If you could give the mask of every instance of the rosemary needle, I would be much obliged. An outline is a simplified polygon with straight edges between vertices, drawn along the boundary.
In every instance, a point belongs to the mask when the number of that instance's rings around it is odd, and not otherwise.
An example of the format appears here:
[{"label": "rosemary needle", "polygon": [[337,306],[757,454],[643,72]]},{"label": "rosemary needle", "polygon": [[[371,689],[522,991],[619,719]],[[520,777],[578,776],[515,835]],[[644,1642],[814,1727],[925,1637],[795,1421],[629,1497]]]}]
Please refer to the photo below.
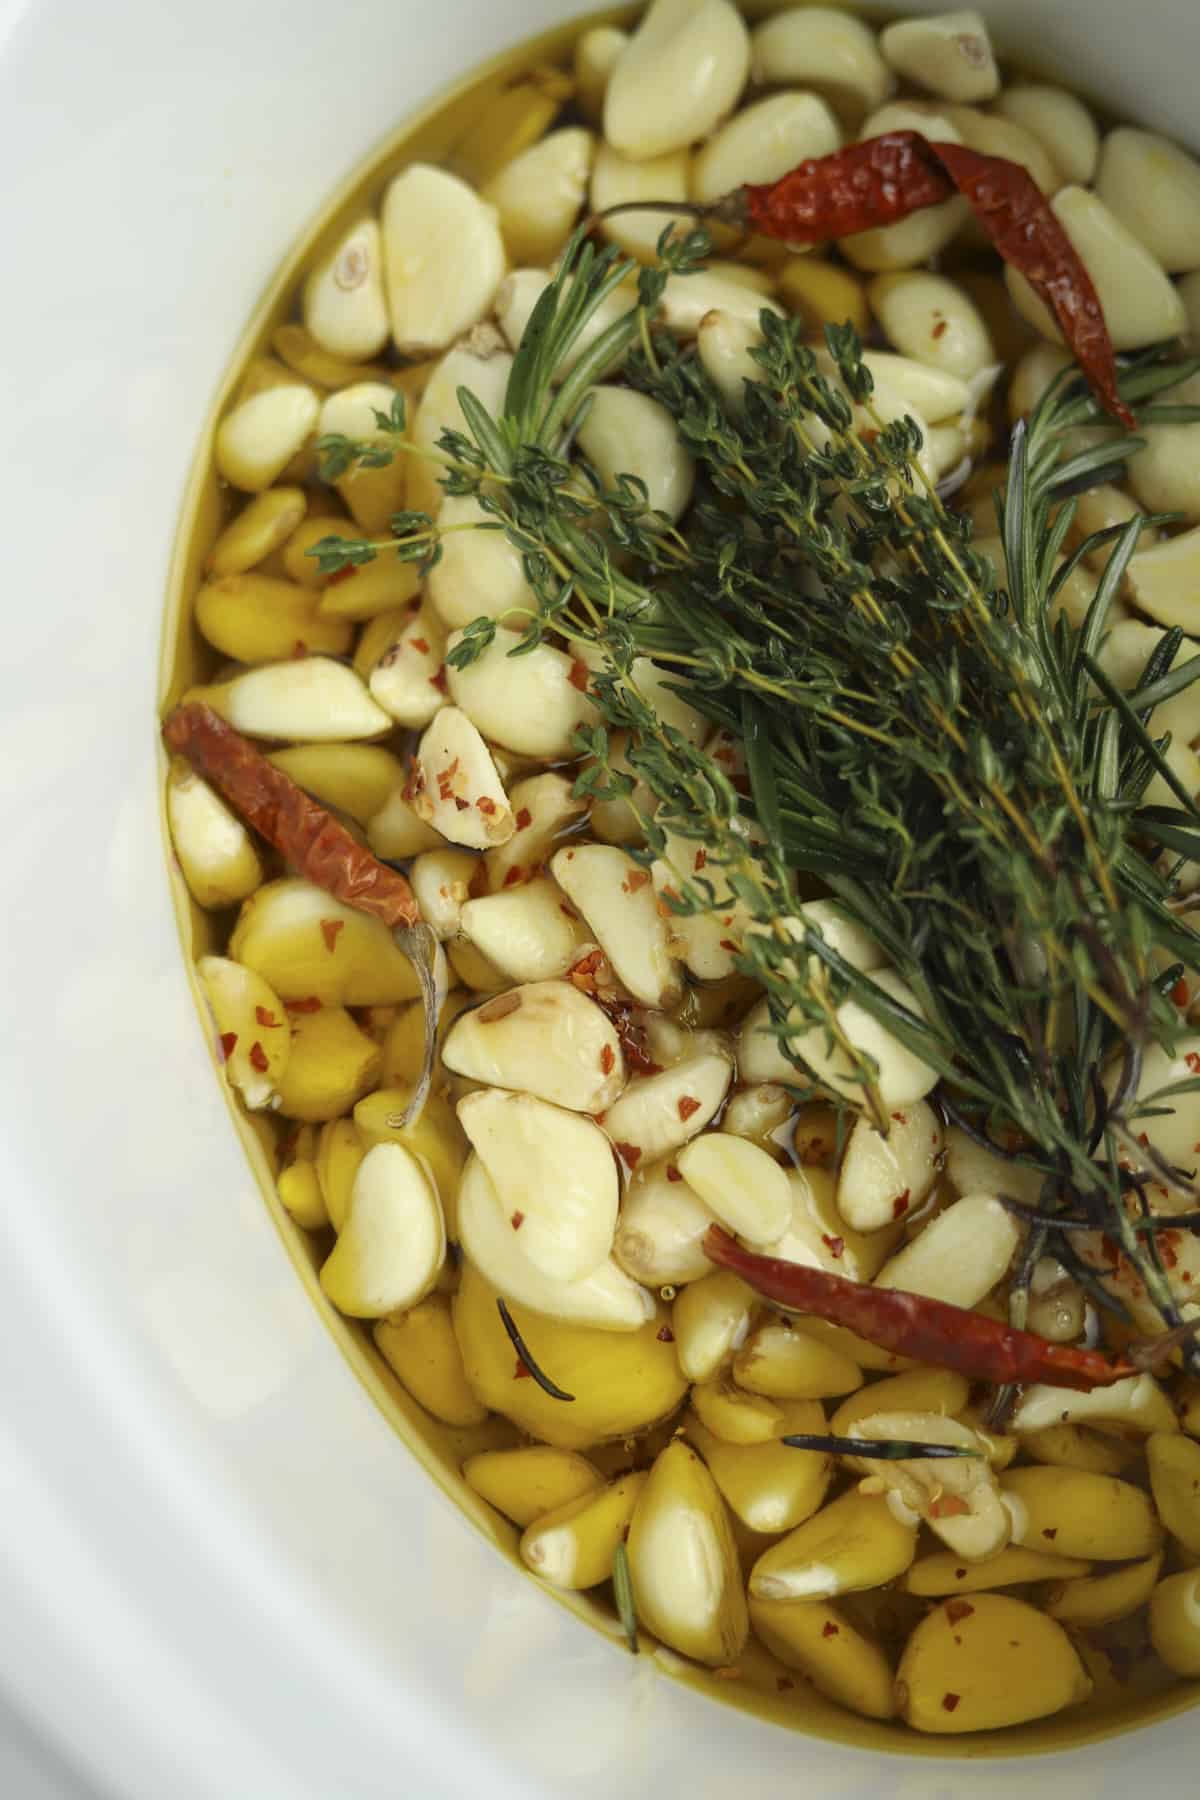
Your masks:
[{"label": "rosemary needle", "polygon": [[532,1378],[550,1397],[563,1402],[573,1402],[575,1397],[558,1386],[543,1372],[529,1351],[504,1299],[498,1295],[497,1308],[505,1330],[516,1352],[521,1364]]},{"label": "rosemary needle", "polygon": [[614,1552],[613,1575],[614,1596],[618,1613],[630,1652],[634,1656],[639,1655],[638,1630],[627,1551],[624,1541],[619,1541]]},{"label": "rosemary needle", "polygon": [[908,1460],[982,1457],[983,1452],[973,1448],[919,1441],[863,1439],[830,1435],[794,1433],[784,1436],[780,1441],[789,1447],[883,1460]]}]

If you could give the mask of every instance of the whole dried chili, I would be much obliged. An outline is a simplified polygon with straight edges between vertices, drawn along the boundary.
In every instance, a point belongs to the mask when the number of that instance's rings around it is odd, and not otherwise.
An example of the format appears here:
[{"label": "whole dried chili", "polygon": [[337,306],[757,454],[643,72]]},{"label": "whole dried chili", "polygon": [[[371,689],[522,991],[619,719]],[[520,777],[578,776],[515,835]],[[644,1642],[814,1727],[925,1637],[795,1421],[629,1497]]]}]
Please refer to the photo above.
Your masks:
[{"label": "whole dried chili", "polygon": [[210,707],[194,701],[176,708],[162,726],[166,747],[182,756],[223,795],[232,808],[310,881],[346,905],[372,915],[390,927],[414,924],[420,916],[412,890],[404,876],[383,864],[355,840],[349,831]]},{"label": "whole dried chili", "polygon": [[[240,817],[279,851],[307,880],[347,906],[374,917],[391,929],[397,946],[410,961],[420,984],[424,1018],[423,1067],[400,1119],[406,1125],[420,1116],[431,1085],[437,1046],[437,1023],[446,994],[445,964],[431,928],[422,921],[412,889],[403,875],[378,860],[330,813],[273,764],[210,707],[197,701],[178,706],[165,720],[161,734],[168,749],[183,756],[218,791]],[[303,1010],[297,1002],[289,1010]]]},{"label": "whole dried chili", "polygon": [[1051,206],[1025,168],[1005,158],[981,154],[962,145],[931,141],[915,131],[894,131],[803,162],[771,184],[748,184],[706,206],[650,202],[635,202],[636,207],[691,213],[797,244],[834,240],[899,222],[916,212],[962,194],[1002,258],[1023,275],[1057,319],[1067,344],[1106,409],[1130,429],[1135,421],[1118,393],[1113,346],[1095,288],[1085,266]]},{"label": "whole dried chili", "polygon": [[999,1384],[1039,1382],[1086,1391],[1138,1374],[1140,1366],[1136,1361],[1109,1357],[1098,1351],[1056,1344],[983,1315],[947,1303],[896,1290],[878,1288],[806,1266],[744,1250],[715,1224],[707,1232],[702,1246],[711,1260],[734,1272],[767,1299],[784,1308],[808,1314],[846,1328],[878,1347],[959,1372],[972,1379]]}]

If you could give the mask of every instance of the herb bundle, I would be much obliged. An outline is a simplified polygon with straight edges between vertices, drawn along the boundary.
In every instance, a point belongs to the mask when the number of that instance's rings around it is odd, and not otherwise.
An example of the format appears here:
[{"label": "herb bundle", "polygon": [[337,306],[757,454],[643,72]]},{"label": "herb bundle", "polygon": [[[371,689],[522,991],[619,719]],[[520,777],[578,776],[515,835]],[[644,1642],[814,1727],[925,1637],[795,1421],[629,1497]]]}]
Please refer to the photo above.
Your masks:
[{"label": "herb bundle", "polygon": [[[1200,1081],[1142,1093],[1142,1054],[1155,1042],[1170,1050],[1185,1027],[1170,995],[1183,971],[1200,969],[1200,944],[1178,895],[1183,865],[1200,859],[1200,815],[1148,727],[1152,710],[1200,675],[1200,656],[1176,666],[1182,633],[1166,632],[1131,693],[1118,693],[1096,659],[1143,519],[1090,537],[1066,554],[1078,492],[1113,475],[1136,447],[1068,370],[1014,434],[1007,485],[995,498],[1006,563],[1003,583],[917,468],[920,433],[911,419],[882,423],[854,331],[830,328],[824,353],[803,343],[800,322],[763,311],[755,379],[731,408],[688,345],[655,322],[665,283],[698,267],[708,242],[699,232],[660,243],[660,266],[639,272],[637,305],[596,335],[596,313],[634,266],[577,236],[534,312],[513,367],[503,414],[492,418],[468,391],[459,395],[468,430],[443,436],[447,491],[472,494],[522,553],[537,607],[522,618],[518,656],[550,633],[589,660],[598,722],[582,733],[580,791],[634,802],[645,833],[644,860],[673,863],[667,903],[680,914],[714,911],[720,896],[696,863],[720,875],[745,919],[738,966],[766,989],[774,1035],[811,1087],[796,1045],[814,1029],[838,1052],[862,1107],[886,1130],[875,1063],[847,1040],[837,1009],[851,998],[937,1073],[945,1114],[994,1153],[1038,1170],[1044,1183],[1010,1301],[1020,1325],[1034,1261],[1050,1250],[1111,1310],[1122,1310],[1091,1261],[1093,1232],[1107,1234],[1136,1270],[1166,1329],[1182,1323],[1160,1254],[1149,1188],[1194,1197],[1193,1171],[1171,1167],[1148,1146],[1137,1122]],[[610,490],[571,450],[593,386],[620,362],[622,378],[669,409],[699,473],[685,532],[648,508],[645,490],[629,477]],[[824,890],[879,943],[911,994],[911,1005],[850,963],[795,911],[800,897]],[[637,659],[647,657],[744,750],[746,782],[663,720],[639,685]],[[1152,423],[1157,395],[1195,370],[1152,352],[1121,373],[1121,397]],[[1054,602],[1077,562],[1105,545],[1108,563],[1083,626],[1075,629]],[[393,521],[402,556],[437,556],[436,525],[408,513]],[[490,645],[497,625],[478,619],[450,654],[461,667]],[[318,547],[325,569],[367,559],[375,546],[333,539]],[[385,453],[339,440],[323,447],[340,469]],[[379,426],[404,448],[402,406]],[[1157,776],[1178,804],[1146,803]],[[1173,1208],[1171,1227],[1200,1225],[1200,1214]],[[1093,427],[1085,448],[1063,454],[1070,435]],[[680,840],[706,854],[678,866]]]}]

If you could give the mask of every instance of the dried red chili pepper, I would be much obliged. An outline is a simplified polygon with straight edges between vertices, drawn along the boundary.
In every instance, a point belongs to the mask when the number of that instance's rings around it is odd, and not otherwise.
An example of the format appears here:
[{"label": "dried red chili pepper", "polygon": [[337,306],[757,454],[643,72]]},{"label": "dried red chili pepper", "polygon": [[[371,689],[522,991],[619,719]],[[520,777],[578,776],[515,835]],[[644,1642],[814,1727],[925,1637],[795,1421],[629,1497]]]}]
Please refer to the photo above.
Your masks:
[{"label": "dried red chili pepper", "polygon": [[1108,1357],[1102,1352],[1057,1344],[954,1305],[896,1290],[878,1288],[810,1267],[745,1251],[719,1226],[710,1227],[704,1239],[704,1251],[712,1261],[733,1271],[765,1298],[784,1308],[805,1313],[844,1327],[881,1348],[998,1385],[1035,1381],[1085,1391],[1111,1384],[1140,1372],[1136,1361]]},{"label": "dried red chili pepper", "polygon": [[895,131],[857,143],[827,156],[806,160],[771,184],[748,184],[706,206],[663,205],[663,210],[687,212],[797,244],[829,241],[895,223],[961,193],[1002,258],[1021,273],[1055,316],[1067,344],[1106,409],[1130,429],[1135,422],[1117,390],[1114,350],[1099,300],[1085,265],[1042,192],[1022,165],[951,143],[932,142],[915,131]]},{"label": "dried red chili pepper", "polygon": [[163,723],[162,736],[168,749],[183,756],[223,797],[233,809],[311,882],[344,904],[376,918],[392,929],[398,949],[409,959],[420,984],[425,1026],[423,1066],[402,1118],[406,1124],[418,1118],[427,1097],[436,1055],[436,1029],[446,990],[445,966],[431,929],[422,919],[409,882],[358,843],[346,828],[205,703],[193,702],[178,706]]},{"label": "dried red chili pepper", "polygon": [[180,754],[225,797],[232,808],[310,881],[345,904],[378,918],[389,927],[414,924],[420,916],[412,890],[404,876],[384,865],[354,839],[346,828],[205,703],[193,702],[177,707],[162,726],[167,748]]}]

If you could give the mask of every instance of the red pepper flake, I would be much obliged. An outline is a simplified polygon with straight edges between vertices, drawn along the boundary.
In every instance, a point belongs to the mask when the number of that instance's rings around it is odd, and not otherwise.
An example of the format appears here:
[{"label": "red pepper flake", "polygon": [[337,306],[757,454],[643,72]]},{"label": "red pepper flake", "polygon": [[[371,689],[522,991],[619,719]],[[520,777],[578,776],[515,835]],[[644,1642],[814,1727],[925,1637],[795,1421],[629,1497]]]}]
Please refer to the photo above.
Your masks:
[{"label": "red pepper flake", "polygon": [[907,1122],[907,1115],[899,1110],[891,1114],[892,1120],[904,1126]]},{"label": "red pepper flake", "polygon": [[1056,1539],[1058,1534],[1058,1528],[1044,1528],[1040,1534],[1048,1540],[1052,1541]]},{"label": "red pepper flake", "polygon": [[666,1172],[666,1177],[669,1182],[682,1182],[683,1178],[678,1168],[674,1165],[668,1165]]},{"label": "red pepper flake", "polygon": [[308,646],[304,640],[298,639],[294,641],[291,652],[291,660],[301,660],[307,657],[308,653]]},{"label": "red pepper flake", "polygon": [[455,796],[454,798],[456,809],[460,811],[464,811],[469,809],[469,802],[464,798],[460,796]]},{"label": "red pepper flake", "polygon": [[952,1624],[957,1624],[973,1615],[975,1608],[964,1599],[956,1599],[948,1602],[944,1609],[947,1620]]},{"label": "red pepper flake", "polygon": [[822,1234],[822,1241],[828,1249],[832,1257],[837,1259],[842,1257],[845,1247],[845,1243],[843,1237]]},{"label": "red pepper flake", "polygon": [[517,1358],[514,1371],[514,1380],[518,1380],[531,1378],[531,1371],[521,1358]]},{"label": "red pepper flake", "polygon": [[[1194,1074],[1200,1074],[1200,1053],[1194,1052],[1188,1052],[1185,1057],[1186,1066]],[[1149,1142],[1143,1133],[1139,1141],[1145,1143]]]},{"label": "red pepper flake", "polygon": [[827,1620],[824,1624],[822,1630],[822,1637],[827,1640],[840,1634],[840,1629],[838,1625],[831,1620]]},{"label": "red pepper flake", "polygon": [[680,1119],[685,1122],[693,1116],[700,1108],[701,1102],[692,1096],[685,1095],[680,1098],[677,1104],[677,1108]]},{"label": "red pepper flake", "polygon": [[632,894],[647,885],[651,878],[649,872],[640,868],[632,871],[622,882],[622,891]]},{"label": "red pepper flake", "polygon": [[478,798],[476,802],[477,809],[487,817],[495,815],[497,808],[496,803],[491,797],[484,795]]},{"label": "red pepper flake", "polygon": [[910,1206],[910,1189],[906,1188],[893,1202],[893,1220],[900,1220]]},{"label": "red pepper flake", "polygon": [[220,1042],[223,1060],[227,1060],[232,1053],[238,1041],[237,1034],[232,1032],[227,1032],[220,1035]]},{"label": "red pepper flake", "polygon": [[323,1002],[315,996],[310,996],[303,998],[285,1001],[285,1008],[289,1013],[304,1014],[310,1014],[321,1010]]},{"label": "red pepper flake", "polygon": [[739,954],[739,946],[730,939],[724,938],[719,941],[719,947],[731,954]]},{"label": "red pepper flake", "polygon": [[443,665],[429,679],[429,684],[434,686],[439,692],[447,693],[448,685],[446,671]]},{"label": "red pepper flake", "polygon": [[266,1053],[261,1043],[257,1040],[252,1044],[249,1054],[249,1060],[253,1068],[260,1073],[265,1073],[269,1065]]},{"label": "red pepper flake", "polygon": [[514,865],[506,872],[502,886],[506,888],[519,884],[525,879],[525,872],[520,866]]},{"label": "red pepper flake", "polygon": [[741,797],[751,797],[751,786],[748,776],[744,774],[738,774],[733,777],[731,785]]},{"label": "red pepper flake", "polygon": [[327,950],[331,953],[335,951],[337,940],[345,925],[345,921],[330,919],[321,919],[320,926],[322,936]]},{"label": "red pepper flake", "polygon": [[1180,1008],[1186,1007],[1189,1001],[1190,991],[1186,979],[1180,978],[1171,991],[1171,1000]]},{"label": "red pepper flake", "polygon": [[931,1502],[928,1511],[929,1519],[945,1519],[965,1515],[970,1510],[966,1501],[958,1495],[950,1494],[943,1494]]},{"label": "red pepper flake", "polygon": [[577,921],[579,916],[569,904],[564,901],[559,903],[559,910],[567,919],[573,922]]},{"label": "red pepper flake", "polygon": [[968,1571],[965,1567],[961,1568],[955,1568],[954,1575],[956,1580],[961,1580],[965,1579]]},{"label": "red pepper flake", "polygon": [[670,1343],[675,1341],[675,1337],[673,1332],[669,1325],[664,1324],[656,1334],[656,1340],[663,1343]]},{"label": "red pepper flake", "polygon": [[342,583],[358,574],[356,565],[348,564],[329,576],[326,586],[331,586]]},{"label": "red pepper flake", "polygon": [[694,858],[694,871],[699,872],[706,866],[707,858],[707,852],[702,848],[696,851]]},{"label": "red pepper flake", "polygon": [[524,830],[532,823],[532,816],[530,810],[526,807],[521,807],[515,815],[515,824],[517,830]]},{"label": "red pepper flake", "polygon": [[430,647],[428,641],[424,638],[415,636],[409,640],[413,648],[423,655],[429,654]]},{"label": "red pepper flake", "polygon": [[586,692],[590,673],[588,666],[583,660],[577,658],[572,663],[569,675],[570,684],[581,692]]},{"label": "red pepper flake", "polygon": [[602,1072],[606,1075],[611,1072],[615,1064],[615,1053],[611,1045],[605,1044],[601,1049],[599,1057],[599,1064]]},{"label": "red pepper flake", "polygon": [[776,1687],[778,1692],[781,1693],[792,1691],[796,1685],[794,1679],[788,1676],[778,1676],[776,1679]]},{"label": "red pepper flake", "polygon": [[642,1148],[627,1142],[617,1142],[614,1147],[630,1170],[634,1169],[642,1154]]},{"label": "red pepper flake", "polygon": [[279,1028],[280,1022],[268,1008],[258,1005],[255,1009],[256,1022],[264,1028],[269,1029]]},{"label": "red pepper flake", "polygon": [[938,321],[935,325],[931,335],[934,340],[939,340],[946,332],[948,328],[948,321],[943,317],[938,314]]},{"label": "red pepper flake", "polygon": [[948,1692],[943,1695],[942,1704],[943,1709],[951,1713],[956,1710],[960,1702],[961,1697],[958,1693]]},{"label": "red pepper flake", "polygon": [[484,1023],[496,1022],[519,1010],[522,1005],[522,997],[519,992],[511,991],[486,1003],[475,1015],[477,1022]]},{"label": "red pepper flake", "polygon": [[524,1221],[525,1216],[523,1212],[519,1210],[515,1210],[510,1217],[510,1222],[511,1226],[514,1231],[519,1230]]}]

